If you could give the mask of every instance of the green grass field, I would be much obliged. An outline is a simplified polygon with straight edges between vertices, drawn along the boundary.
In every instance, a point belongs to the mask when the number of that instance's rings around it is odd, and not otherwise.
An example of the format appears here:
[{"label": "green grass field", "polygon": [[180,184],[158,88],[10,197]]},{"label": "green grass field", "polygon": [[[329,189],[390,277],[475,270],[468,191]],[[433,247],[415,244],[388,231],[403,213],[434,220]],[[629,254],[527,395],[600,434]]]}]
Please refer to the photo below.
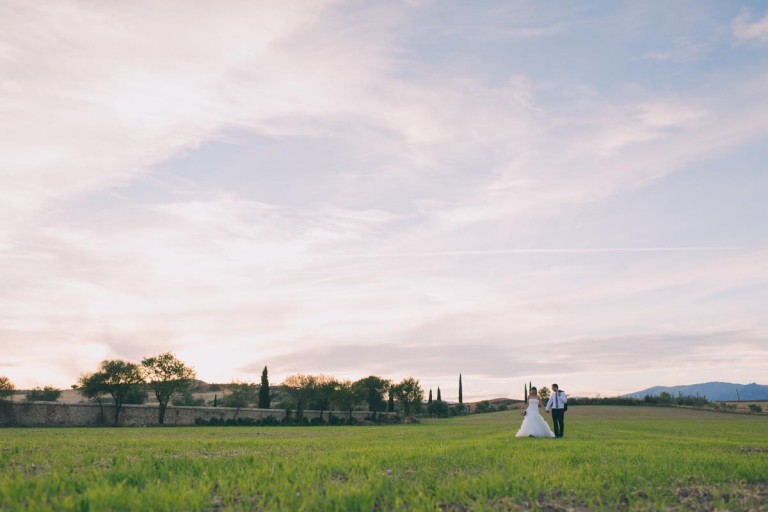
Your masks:
[{"label": "green grass field", "polygon": [[567,412],[565,439],[516,439],[514,435],[522,419],[515,411],[431,421],[413,425],[350,427],[225,427],[0,429],[0,510],[210,510],[529,510],[768,510],[768,418],[666,408],[582,406]]}]

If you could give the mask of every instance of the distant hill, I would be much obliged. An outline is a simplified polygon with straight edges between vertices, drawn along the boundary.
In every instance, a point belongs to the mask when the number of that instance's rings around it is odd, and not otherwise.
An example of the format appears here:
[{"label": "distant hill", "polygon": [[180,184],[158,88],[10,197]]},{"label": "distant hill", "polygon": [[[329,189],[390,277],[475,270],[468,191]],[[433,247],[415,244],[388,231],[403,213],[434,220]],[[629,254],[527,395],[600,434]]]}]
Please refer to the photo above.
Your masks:
[{"label": "distant hill", "polygon": [[646,395],[657,396],[662,392],[666,392],[673,396],[680,394],[684,396],[698,396],[705,397],[710,401],[763,400],[768,400],[768,386],[752,383],[747,385],[721,382],[710,382],[698,384],[677,386],[670,387],[656,386],[640,391],[624,395],[622,396],[643,399]]}]

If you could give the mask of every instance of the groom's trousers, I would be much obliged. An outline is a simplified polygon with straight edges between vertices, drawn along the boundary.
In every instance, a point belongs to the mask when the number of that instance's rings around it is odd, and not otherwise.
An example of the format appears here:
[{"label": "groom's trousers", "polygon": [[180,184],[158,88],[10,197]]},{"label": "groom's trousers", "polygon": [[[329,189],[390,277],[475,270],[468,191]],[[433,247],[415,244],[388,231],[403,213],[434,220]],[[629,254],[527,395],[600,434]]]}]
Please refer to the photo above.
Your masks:
[{"label": "groom's trousers", "polygon": [[554,427],[554,432],[556,437],[563,437],[564,433],[564,409],[559,409],[553,408],[551,410]]}]

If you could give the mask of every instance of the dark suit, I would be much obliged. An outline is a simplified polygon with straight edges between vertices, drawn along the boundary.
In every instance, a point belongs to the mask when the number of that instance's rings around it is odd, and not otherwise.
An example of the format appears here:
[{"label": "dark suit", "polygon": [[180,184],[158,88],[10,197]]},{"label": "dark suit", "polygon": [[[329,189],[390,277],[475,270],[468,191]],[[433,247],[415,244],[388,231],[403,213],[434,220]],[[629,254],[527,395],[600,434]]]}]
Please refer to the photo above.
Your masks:
[{"label": "dark suit", "polygon": [[552,418],[553,420],[555,437],[564,437],[564,417],[565,413],[564,408],[567,398],[564,392],[558,390],[557,394],[553,392],[547,404],[547,409],[551,409]]}]

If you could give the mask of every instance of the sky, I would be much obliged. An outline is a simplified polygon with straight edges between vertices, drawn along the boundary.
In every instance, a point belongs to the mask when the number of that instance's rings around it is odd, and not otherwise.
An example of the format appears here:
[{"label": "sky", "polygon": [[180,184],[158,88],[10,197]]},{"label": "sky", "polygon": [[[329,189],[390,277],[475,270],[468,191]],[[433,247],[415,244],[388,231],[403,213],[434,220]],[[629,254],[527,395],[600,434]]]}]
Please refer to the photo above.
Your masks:
[{"label": "sky", "polygon": [[50,385],[66,388],[107,358],[135,361],[170,350],[208,382],[257,381],[265,365],[274,384],[294,373],[324,374],[352,380],[375,374],[398,381],[409,376],[455,401],[461,373],[465,400],[522,396],[524,384],[558,385],[572,396],[613,396],[651,387],[717,381],[767,384],[768,329],[768,8],[763,1],[594,2],[481,1],[203,1],[124,2],[0,0],[0,372],[21,389]]}]

